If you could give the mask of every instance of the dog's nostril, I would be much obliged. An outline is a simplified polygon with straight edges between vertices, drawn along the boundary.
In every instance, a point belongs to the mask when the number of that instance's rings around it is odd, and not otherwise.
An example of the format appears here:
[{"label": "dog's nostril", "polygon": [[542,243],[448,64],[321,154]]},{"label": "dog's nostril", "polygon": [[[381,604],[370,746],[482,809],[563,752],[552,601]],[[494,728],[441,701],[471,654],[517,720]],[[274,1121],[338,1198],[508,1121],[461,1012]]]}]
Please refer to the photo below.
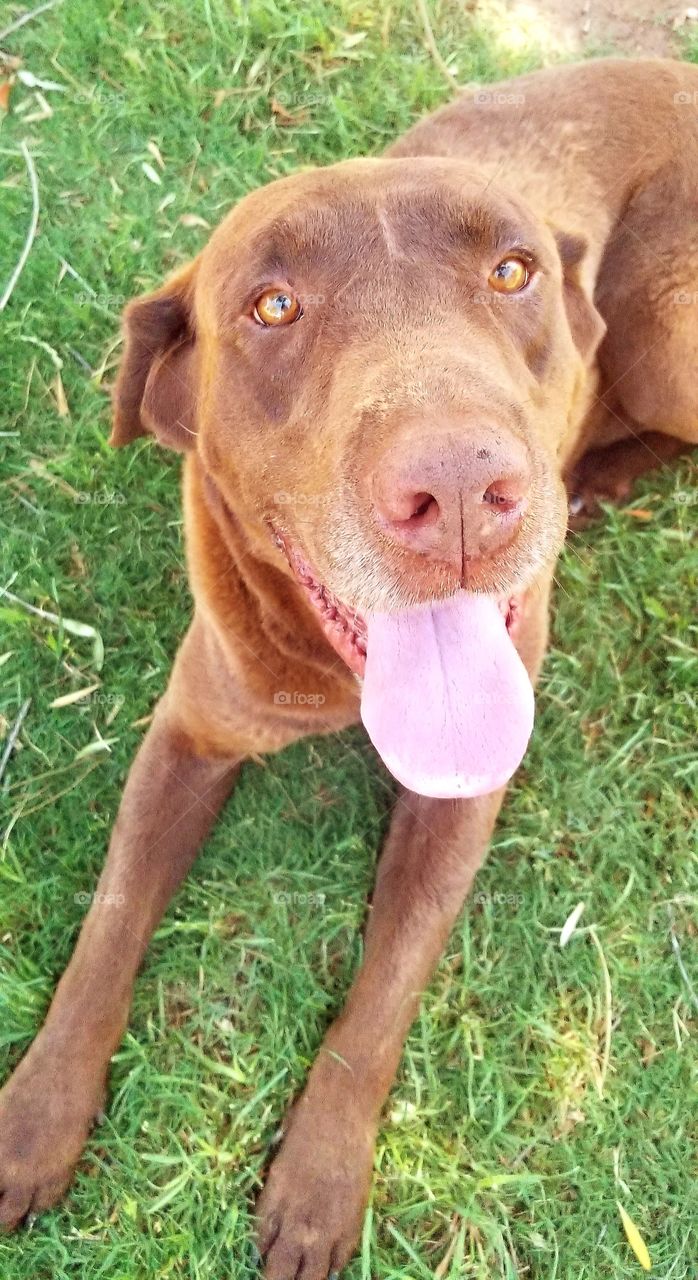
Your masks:
[{"label": "dog's nostril", "polygon": [[386,521],[396,529],[414,531],[431,526],[437,521],[440,509],[437,501],[431,494],[424,492],[410,492],[408,488],[400,494],[396,494],[391,502],[381,503],[381,511]]},{"label": "dog's nostril", "polygon": [[409,520],[412,525],[431,523],[437,518],[439,510],[438,504],[436,500],[431,494],[425,493],[419,493],[414,495],[413,504],[414,508]]}]

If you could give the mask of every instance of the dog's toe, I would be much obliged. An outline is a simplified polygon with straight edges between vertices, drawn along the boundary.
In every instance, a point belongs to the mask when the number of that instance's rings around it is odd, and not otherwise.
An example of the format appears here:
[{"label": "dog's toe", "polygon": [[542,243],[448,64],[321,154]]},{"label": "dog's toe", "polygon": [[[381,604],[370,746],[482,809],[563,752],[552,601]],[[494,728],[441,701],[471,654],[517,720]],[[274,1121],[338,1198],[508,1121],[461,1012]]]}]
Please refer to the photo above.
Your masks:
[{"label": "dog's toe", "polygon": [[267,1256],[264,1274],[266,1280],[297,1280],[303,1264],[303,1256],[299,1244],[293,1237],[289,1238],[285,1235],[274,1244]]},{"label": "dog's toe", "polygon": [[335,1251],[330,1248],[329,1237],[323,1232],[321,1237],[318,1230],[307,1224],[294,1223],[290,1220],[283,1227],[266,1256],[264,1276],[266,1280],[329,1280],[333,1277],[337,1280],[339,1270],[332,1260]]}]

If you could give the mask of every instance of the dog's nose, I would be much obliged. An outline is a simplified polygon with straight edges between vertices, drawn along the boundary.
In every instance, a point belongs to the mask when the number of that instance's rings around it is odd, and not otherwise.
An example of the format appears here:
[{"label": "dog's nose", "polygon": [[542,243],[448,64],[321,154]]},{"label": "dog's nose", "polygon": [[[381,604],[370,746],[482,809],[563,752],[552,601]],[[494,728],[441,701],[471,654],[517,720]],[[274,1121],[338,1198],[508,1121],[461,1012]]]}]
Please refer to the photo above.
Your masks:
[{"label": "dog's nose", "polygon": [[464,561],[489,558],[506,547],[515,536],[525,510],[531,484],[531,470],[528,452],[523,442],[504,428],[480,426],[454,431],[426,427],[403,438],[384,455],[372,478],[372,495],[377,522],[390,539],[413,552],[447,563],[462,573]]}]

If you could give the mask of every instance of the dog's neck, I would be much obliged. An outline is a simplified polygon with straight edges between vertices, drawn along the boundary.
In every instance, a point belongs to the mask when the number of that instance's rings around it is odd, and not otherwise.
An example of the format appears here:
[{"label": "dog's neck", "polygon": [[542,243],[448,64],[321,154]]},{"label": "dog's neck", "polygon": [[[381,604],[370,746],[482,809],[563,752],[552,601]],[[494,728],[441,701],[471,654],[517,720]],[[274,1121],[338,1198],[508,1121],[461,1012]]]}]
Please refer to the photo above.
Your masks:
[{"label": "dog's neck", "polygon": [[[354,714],[358,692],[355,677],[339,659],[323,634],[316,615],[303,594],[285,560],[263,525],[253,531],[228,503],[222,489],[195,452],[187,457],[185,487],[186,506],[197,508],[197,522],[187,521],[188,528],[198,530],[188,543],[189,568],[197,598],[205,601],[222,637],[233,632],[249,654],[265,653],[265,667],[287,671],[289,666],[298,667],[299,689],[315,681],[325,697],[328,712],[350,703]],[[224,547],[224,554],[211,557],[211,543],[214,539]],[[212,578],[207,566],[212,564],[226,566]]]}]

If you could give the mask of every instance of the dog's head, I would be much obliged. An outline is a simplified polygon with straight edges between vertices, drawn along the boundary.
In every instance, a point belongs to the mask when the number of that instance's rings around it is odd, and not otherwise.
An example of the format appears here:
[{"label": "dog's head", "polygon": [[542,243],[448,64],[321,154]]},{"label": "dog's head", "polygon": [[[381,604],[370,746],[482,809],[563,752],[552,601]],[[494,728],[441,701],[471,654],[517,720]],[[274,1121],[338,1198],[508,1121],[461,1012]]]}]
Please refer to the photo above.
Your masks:
[{"label": "dog's head", "polygon": [[208,469],[240,517],[270,525],[340,599],[359,610],[393,607],[450,593],[460,585],[505,593],[524,583],[559,550],[567,516],[558,460],[573,425],[581,368],[594,352],[603,328],[578,278],[583,244],[568,237],[556,237],[519,201],[459,161],[423,158],[349,162],[280,180],[248,196],[229,214],[198,258],[155,293],[132,302],[125,313],[126,348],[116,388],[113,442],[119,445],[148,430],[175,449],[198,448]]},{"label": "dog's head", "polygon": [[522,201],[466,164],[446,158],[354,160],[283,179],[249,195],[228,215],[197,259],[155,293],[131,303],[125,314],[126,348],[116,388],[113,442],[119,445],[148,430],[176,450],[195,448],[237,518],[267,540],[273,538],[316,604],[330,640],[356,670],[362,667],[361,625],[347,625],[357,612],[391,611],[467,590],[508,598],[532,580],[560,549],[566,525],[566,502],[559,465],[579,416],[578,397],[604,327],[579,279],[584,244],[547,228]]}]

